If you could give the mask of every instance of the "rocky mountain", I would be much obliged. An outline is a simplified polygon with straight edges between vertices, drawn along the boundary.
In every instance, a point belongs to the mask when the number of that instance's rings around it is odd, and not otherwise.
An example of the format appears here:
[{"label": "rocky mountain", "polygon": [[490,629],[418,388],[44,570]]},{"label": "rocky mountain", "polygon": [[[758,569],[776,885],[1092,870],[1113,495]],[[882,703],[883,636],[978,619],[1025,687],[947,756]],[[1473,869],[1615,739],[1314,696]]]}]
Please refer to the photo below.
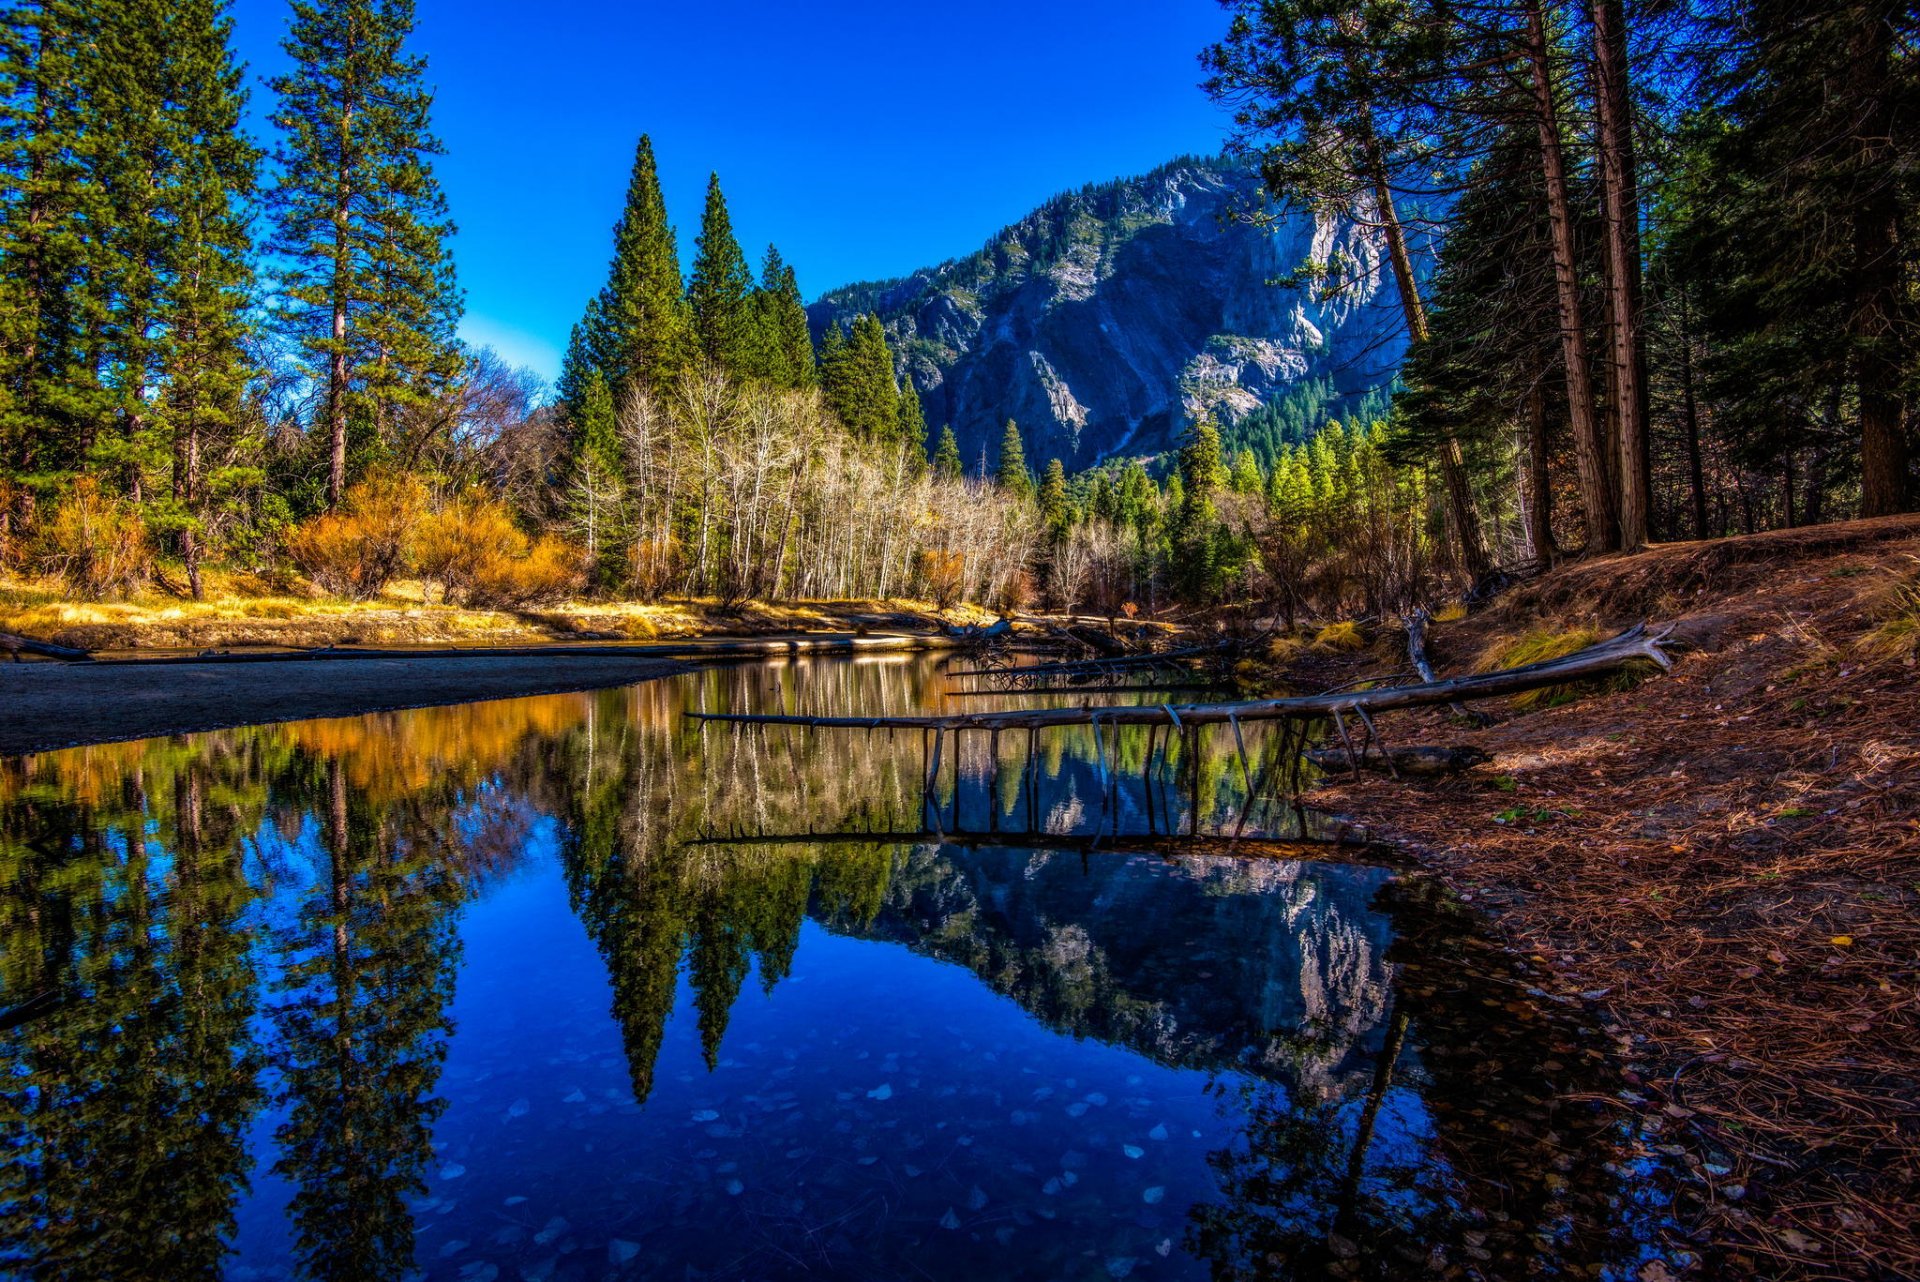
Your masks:
[{"label": "rocky mountain", "polygon": [[[970,466],[991,458],[1007,418],[1021,424],[1028,460],[1037,467],[1056,455],[1073,470],[1113,457],[1150,455],[1171,449],[1191,422],[1209,413],[1227,426],[1309,384],[1321,395],[1354,396],[1389,382],[1404,353],[1405,339],[1393,277],[1377,233],[1352,221],[1281,209],[1265,228],[1243,216],[1262,205],[1259,175],[1241,162],[1184,157],[1139,178],[1092,186],[1054,199],[991,238],[981,250],[897,280],[857,284],[827,293],[808,310],[816,335],[867,310],[879,314],[934,430],[951,423]],[[1309,261],[1346,261],[1357,284],[1333,297],[1281,282]]]}]

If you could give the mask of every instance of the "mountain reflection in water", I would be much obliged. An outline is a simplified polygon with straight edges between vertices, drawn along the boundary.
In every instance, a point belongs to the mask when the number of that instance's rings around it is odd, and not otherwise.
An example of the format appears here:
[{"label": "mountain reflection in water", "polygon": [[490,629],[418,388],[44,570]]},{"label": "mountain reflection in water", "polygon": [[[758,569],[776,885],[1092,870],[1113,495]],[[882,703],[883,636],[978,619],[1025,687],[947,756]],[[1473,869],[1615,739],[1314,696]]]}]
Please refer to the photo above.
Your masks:
[{"label": "mountain reflection in water", "polygon": [[[1185,761],[1176,741],[1149,803],[1145,734],[1110,732],[1104,772],[1091,734],[1043,736],[1037,783],[1010,744],[998,770],[971,741],[935,789],[939,814],[1025,834],[980,842],[860,840],[860,830],[917,832],[928,820],[919,736],[773,734],[687,722],[684,709],[902,712],[943,705],[937,660],[744,666],[611,691],[269,726],[58,752],[0,763],[0,1272],[26,1278],[193,1278],[1010,1277],[1633,1276],[1660,1219],[1638,1147],[1597,1099],[1617,1090],[1591,1032],[1558,1008],[1541,1009],[1430,883],[1380,867],[1229,854],[1130,853],[1126,837],[1049,845],[1045,834],[1162,830],[1197,796],[1203,828],[1238,823],[1245,770],[1228,749]],[[712,839],[812,829],[856,834],[833,843]]]}]

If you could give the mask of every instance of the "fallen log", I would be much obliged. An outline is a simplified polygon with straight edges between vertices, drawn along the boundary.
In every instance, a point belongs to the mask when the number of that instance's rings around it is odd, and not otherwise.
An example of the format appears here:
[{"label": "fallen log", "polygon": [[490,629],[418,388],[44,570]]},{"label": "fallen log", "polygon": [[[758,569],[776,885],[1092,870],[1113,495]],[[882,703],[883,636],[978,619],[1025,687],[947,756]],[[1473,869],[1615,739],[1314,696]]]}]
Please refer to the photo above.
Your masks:
[{"label": "fallen log", "polygon": [[849,717],[688,712],[686,716],[702,720],[771,725],[782,724],[823,728],[956,730],[1034,730],[1073,725],[1197,725],[1327,717],[1353,712],[1363,717],[1383,711],[1510,695],[1623,669],[1638,662],[1650,662],[1666,671],[1672,664],[1660,647],[1667,630],[1652,635],[1642,625],[1564,657],[1504,671],[1459,677],[1416,685],[1256,701],[1176,705],[1107,705],[956,714]]},{"label": "fallen log", "polygon": [[1149,693],[1176,691],[1185,692],[1220,689],[1226,683],[1201,681],[1185,682],[1149,682],[1139,684],[1107,683],[1082,685],[1036,686],[1013,689],[950,689],[946,691],[947,697],[1013,697],[1035,695],[1063,695],[1130,692]]},{"label": "fallen log", "polygon": [[1165,651],[1017,667],[964,669],[952,672],[950,676],[1004,676],[1012,674],[1027,677],[1033,676],[1096,673],[1138,666],[1177,666],[1187,659],[1216,654],[1221,650],[1217,645]]},{"label": "fallen log", "polygon": [[1415,746],[1385,749],[1376,743],[1364,748],[1351,762],[1345,750],[1323,749],[1308,750],[1304,755],[1308,762],[1321,770],[1329,772],[1357,764],[1361,768],[1412,776],[1433,777],[1460,773],[1491,760],[1490,754],[1472,746]]},{"label": "fallen log", "polygon": [[8,633],[0,633],[0,650],[9,653],[15,662],[20,662],[22,653],[63,660],[89,662],[95,657],[87,651]]},{"label": "fallen log", "polygon": [[[1417,607],[1407,615],[1405,622],[1410,660],[1423,682],[1432,683],[1438,680],[1427,653],[1425,639],[1429,617],[1424,607]],[[1449,709],[1459,716],[1472,720],[1485,720],[1467,709],[1456,700]]]}]

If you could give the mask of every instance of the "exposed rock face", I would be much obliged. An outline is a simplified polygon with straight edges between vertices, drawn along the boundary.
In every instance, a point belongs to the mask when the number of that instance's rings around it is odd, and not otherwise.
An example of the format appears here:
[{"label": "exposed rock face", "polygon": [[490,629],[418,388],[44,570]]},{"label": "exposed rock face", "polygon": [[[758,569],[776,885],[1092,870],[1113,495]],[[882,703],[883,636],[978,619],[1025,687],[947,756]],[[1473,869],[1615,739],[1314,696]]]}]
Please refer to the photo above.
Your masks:
[{"label": "exposed rock face", "polygon": [[[1230,424],[1306,377],[1331,377],[1341,393],[1359,393],[1389,381],[1403,356],[1405,340],[1397,293],[1378,233],[1349,221],[1284,211],[1264,230],[1232,217],[1259,206],[1258,174],[1229,161],[1182,160],[1146,176],[1057,198],[994,237],[981,252],[895,281],[853,285],[826,295],[808,310],[816,331],[865,311],[878,312],[934,428],[951,423],[970,468],[991,457],[1008,417],[1021,424],[1028,459],[1037,468],[1056,456],[1074,470],[1110,457],[1154,454],[1172,448],[1189,423],[1206,413]],[[1309,261],[1343,261],[1352,287],[1325,299],[1314,288],[1276,284]]]}]

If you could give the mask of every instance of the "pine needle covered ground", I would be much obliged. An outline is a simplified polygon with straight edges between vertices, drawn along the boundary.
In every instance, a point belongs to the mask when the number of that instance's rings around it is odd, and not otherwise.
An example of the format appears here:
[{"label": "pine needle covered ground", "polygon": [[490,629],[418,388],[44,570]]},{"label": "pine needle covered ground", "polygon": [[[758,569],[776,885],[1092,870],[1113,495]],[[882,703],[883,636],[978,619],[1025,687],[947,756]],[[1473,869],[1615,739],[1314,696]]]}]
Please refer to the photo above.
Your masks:
[{"label": "pine needle covered ground", "polygon": [[[1333,776],[1312,799],[1419,854],[1490,915],[1508,944],[1554,971],[1561,993],[1590,1001],[1613,1029],[1636,1086],[1622,1101],[1696,1173],[1687,1227],[1699,1237],[1709,1271],[1727,1276],[1920,1277],[1920,693],[1911,638],[1920,633],[1920,518],[1903,517],[1654,549],[1640,556],[1586,562],[1516,588],[1483,613],[1435,627],[1432,644],[1441,674],[1500,665],[1525,638],[1668,620],[1688,646],[1671,675],[1527,710],[1497,709],[1489,727],[1464,729],[1439,710],[1386,719],[1390,743],[1473,743],[1494,757],[1463,779],[1425,784]],[[1389,635],[1370,656],[1305,656],[1300,680],[1330,685],[1403,663]]]}]

